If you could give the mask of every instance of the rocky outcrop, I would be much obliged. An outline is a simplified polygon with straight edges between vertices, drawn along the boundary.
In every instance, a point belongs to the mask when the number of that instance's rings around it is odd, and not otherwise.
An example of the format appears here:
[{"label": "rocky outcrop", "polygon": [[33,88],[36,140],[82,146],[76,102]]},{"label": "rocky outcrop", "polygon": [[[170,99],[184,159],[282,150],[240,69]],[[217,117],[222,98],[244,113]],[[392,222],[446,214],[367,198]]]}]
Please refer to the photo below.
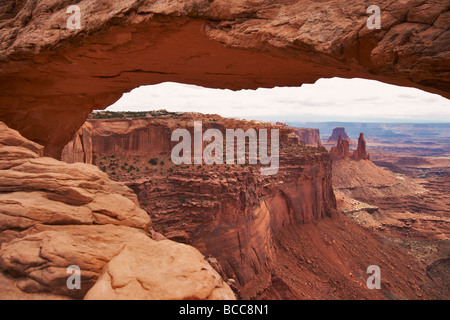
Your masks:
[{"label": "rocky outcrop", "polygon": [[335,160],[348,158],[350,156],[349,141],[347,140],[342,139],[342,138],[339,134],[339,137],[336,146],[331,148],[330,153],[330,157]]},{"label": "rocky outcrop", "polygon": [[343,139],[339,134],[338,140],[336,146],[332,147],[330,151],[330,155],[332,159],[337,160],[343,159],[350,158],[354,160],[368,160],[371,158],[367,152],[366,147],[366,142],[364,138],[364,134],[360,132],[357,149],[350,153],[350,141]]},{"label": "rocky outcrop", "polygon": [[356,160],[369,160],[370,158],[369,154],[366,149],[366,142],[364,138],[364,134],[362,133],[360,133],[360,135],[358,139],[358,144],[357,148],[353,153],[352,158]]},{"label": "rocky outcrop", "polygon": [[61,155],[61,160],[68,163],[83,162],[81,163],[93,164],[92,139],[92,126],[90,123],[86,122],[75,134],[69,142],[63,149]]},{"label": "rocky outcrop", "polygon": [[344,127],[336,127],[335,129],[334,127],[332,134],[327,141],[327,143],[337,143],[340,138],[349,142],[349,143],[353,143],[350,139],[346,132]]},{"label": "rocky outcrop", "polygon": [[73,136],[93,109],[103,109],[121,97],[123,93],[141,85],[171,81],[211,87],[235,89],[283,86],[297,86],[303,83],[314,83],[317,79],[334,77],[374,79],[398,85],[411,86],[450,97],[448,66],[449,56],[447,49],[449,1],[427,0],[413,0],[406,2],[383,0],[377,4],[381,11],[381,29],[368,29],[367,21],[371,13],[367,13],[368,3],[337,0],[317,1],[194,1],[152,1],[130,0],[106,2],[102,0],[77,0],[70,3],[79,6],[81,17],[80,29],[68,29],[67,20],[74,13],[66,13],[69,4],[64,0],[6,0],[0,8],[0,79],[2,86],[0,97],[0,119],[11,127],[19,130],[24,136],[45,146],[44,154],[59,158],[62,149]]},{"label": "rocky outcrop", "polygon": [[[198,251],[191,247],[168,240],[156,241],[149,237],[151,221],[147,213],[139,207],[136,195],[122,183],[112,181],[95,166],[81,163],[69,164],[42,156],[42,147],[21,137],[17,132],[0,123],[0,223],[0,270],[2,283],[8,286],[0,291],[0,297],[6,300],[8,291],[18,295],[17,288],[25,293],[25,298],[32,294],[48,293],[76,298],[103,299],[113,298],[168,299],[234,299],[234,294]],[[81,289],[69,289],[65,283],[69,275],[66,269],[73,264],[81,269]]]},{"label": "rocky outcrop", "polygon": [[306,145],[311,146],[318,147],[322,145],[320,135],[319,129],[303,128],[292,128],[294,133],[298,136],[300,141]]},{"label": "rocky outcrop", "polygon": [[[161,153],[170,153],[174,145],[171,141],[170,137],[172,132],[178,124],[174,123],[168,126],[158,123],[158,119],[153,120],[139,119],[130,119],[126,120],[89,120],[88,123],[93,126],[94,130],[92,138],[93,146],[93,154],[98,157],[101,155],[112,155],[120,157],[128,155],[143,156],[157,155]],[[150,126],[149,121],[152,123]]]}]

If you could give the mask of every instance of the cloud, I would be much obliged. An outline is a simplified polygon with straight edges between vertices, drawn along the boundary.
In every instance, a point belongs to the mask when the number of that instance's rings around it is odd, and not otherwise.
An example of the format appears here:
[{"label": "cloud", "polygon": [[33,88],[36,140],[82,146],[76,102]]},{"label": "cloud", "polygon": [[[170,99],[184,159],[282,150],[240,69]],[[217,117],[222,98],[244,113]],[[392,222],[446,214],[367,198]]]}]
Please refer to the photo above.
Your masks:
[{"label": "cloud", "polygon": [[270,89],[262,88],[255,90],[244,90],[236,91],[205,88],[197,86],[169,82],[151,86],[143,86],[123,95],[121,99],[107,109],[114,111],[136,111],[160,109],[164,108],[170,111],[193,111],[205,113],[216,113],[226,117],[242,117],[267,120],[276,115],[278,120],[285,116],[287,121],[294,121],[308,119],[308,121],[330,121],[347,118],[351,121],[363,121],[370,122],[375,120],[422,122],[450,122],[450,101],[438,95],[425,92],[414,88],[401,87],[385,84],[374,80],[333,78],[319,80],[314,84],[306,84],[300,87],[277,87]]}]

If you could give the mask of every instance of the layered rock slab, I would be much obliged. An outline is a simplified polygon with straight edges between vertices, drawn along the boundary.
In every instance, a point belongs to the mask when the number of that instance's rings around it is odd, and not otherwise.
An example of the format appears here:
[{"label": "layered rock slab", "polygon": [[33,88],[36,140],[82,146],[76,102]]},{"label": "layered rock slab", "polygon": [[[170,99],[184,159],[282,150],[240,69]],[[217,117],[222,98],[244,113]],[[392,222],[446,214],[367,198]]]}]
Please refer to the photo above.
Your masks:
[{"label": "layered rock slab", "polygon": [[[179,299],[190,298],[234,299],[233,292],[196,249],[167,240],[160,242],[151,239],[148,234],[151,222],[146,212],[139,208],[135,194],[123,184],[109,180],[106,175],[94,166],[80,163],[69,164],[50,158],[41,157],[42,148],[23,138],[15,131],[0,123],[0,153],[10,156],[0,158],[0,188],[1,192],[0,223],[0,268],[10,288],[13,280],[17,288],[26,293],[47,293],[78,298],[83,298],[115,256],[120,258],[121,268],[111,266],[116,272],[109,271],[114,282],[114,274],[123,270],[135,270],[127,275],[130,282],[136,281],[132,274],[139,274],[139,281],[146,284],[148,291],[122,291],[120,295],[105,295],[94,292],[89,294],[90,299],[116,298],[157,299]],[[68,277],[67,268],[76,264],[81,270],[81,290],[69,290],[66,283]],[[9,299],[8,292],[18,293],[10,289],[0,293],[2,299]],[[136,264],[138,259],[143,264],[152,262],[152,273],[147,273],[148,265]],[[190,267],[182,268],[185,263]],[[106,281],[102,278],[103,287]]]}]

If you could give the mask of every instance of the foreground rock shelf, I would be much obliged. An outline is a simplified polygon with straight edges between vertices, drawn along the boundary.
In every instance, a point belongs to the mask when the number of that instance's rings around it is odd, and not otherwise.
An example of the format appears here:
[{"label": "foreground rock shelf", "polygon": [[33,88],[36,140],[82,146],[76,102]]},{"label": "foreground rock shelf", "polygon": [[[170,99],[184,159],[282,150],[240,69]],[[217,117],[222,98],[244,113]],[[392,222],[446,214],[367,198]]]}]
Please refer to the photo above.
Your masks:
[{"label": "foreground rock shelf", "polygon": [[[149,236],[151,222],[146,212],[139,208],[135,194],[122,183],[112,181],[96,167],[88,164],[69,164],[41,156],[43,147],[22,137],[15,131],[0,122],[0,194],[0,267],[3,285],[0,294],[1,299],[11,298],[8,294],[12,292],[21,297],[18,287],[27,299],[32,294],[46,298],[48,294],[89,299],[234,299],[234,293],[204,258],[200,252],[192,247],[168,240],[154,241]],[[67,267],[75,265],[81,269],[81,289],[69,290],[66,285]]]}]

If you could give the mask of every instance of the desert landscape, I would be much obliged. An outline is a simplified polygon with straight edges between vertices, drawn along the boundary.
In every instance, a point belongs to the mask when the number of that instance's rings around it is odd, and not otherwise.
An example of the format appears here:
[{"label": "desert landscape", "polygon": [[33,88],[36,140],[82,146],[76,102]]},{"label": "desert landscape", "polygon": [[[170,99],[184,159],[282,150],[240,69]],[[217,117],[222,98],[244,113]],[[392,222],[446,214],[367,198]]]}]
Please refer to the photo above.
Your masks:
[{"label": "desert landscape", "polygon": [[[165,1],[131,0],[117,1],[7,0],[0,3],[0,259],[0,300],[39,300],[43,299],[254,300],[446,300],[450,299],[450,124],[442,122],[299,122],[294,119],[263,121],[256,116],[249,119],[222,116],[215,112],[213,99],[210,113],[168,111],[163,107],[141,111],[111,111],[107,108],[132,89],[171,81],[211,88],[234,90],[299,86],[332,77],[370,79],[397,86],[412,87],[450,99],[449,48],[450,2],[429,0],[379,1],[381,28],[368,27],[368,5],[353,1]],[[198,147],[203,155],[209,143],[196,137],[198,122],[202,125],[199,133],[214,132],[226,138],[228,130],[259,133],[253,142],[250,137],[241,146],[213,140],[226,154],[213,150],[220,163],[196,162]],[[174,164],[173,151],[179,142],[172,137],[178,129],[189,134],[189,163]],[[263,145],[277,161],[274,174],[264,174]],[[373,278],[368,270],[375,266],[382,274]],[[253,144],[260,152],[251,164]],[[262,132],[270,133],[268,140],[262,140]],[[227,158],[229,150],[234,153],[232,163]],[[370,288],[370,278],[380,284]]]},{"label": "desert landscape", "polygon": [[[137,194],[140,206],[151,216],[154,230],[168,239],[192,245],[205,255],[222,277],[228,280],[239,299],[381,299],[444,299],[448,297],[449,214],[448,171],[448,162],[439,162],[438,176],[428,171],[429,176],[394,172],[371,161],[373,151],[380,150],[377,160],[383,153],[385,162],[400,165],[409,150],[409,158],[417,161],[405,163],[405,170],[412,170],[413,164],[421,173],[427,157],[413,157],[410,148],[404,147],[406,151],[390,153],[381,151],[401,144],[385,142],[369,147],[362,132],[354,143],[342,127],[334,128],[330,137],[322,142],[319,129],[292,128],[284,124],[223,118],[219,116],[194,113],[174,113],[161,110],[146,113],[94,112],[62,152],[62,160],[68,162],[85,162],[95,164],[113,180],[123,182]],[[192,132],[194,120],[202,120],[205,127],[238,128],[275,127],[281,129],[280,168],[275,176],[261,176],[254,165],[174,165],[170,158],[171,147],[169,136],[174,127],[184,126]],[[378,296],[364,288],[365,266],[370,260],[391,272],[383,275],[388,284]],[[444,145],[441,157],[449,159]],[[323,146],[332,146],[329,151]]]}]

